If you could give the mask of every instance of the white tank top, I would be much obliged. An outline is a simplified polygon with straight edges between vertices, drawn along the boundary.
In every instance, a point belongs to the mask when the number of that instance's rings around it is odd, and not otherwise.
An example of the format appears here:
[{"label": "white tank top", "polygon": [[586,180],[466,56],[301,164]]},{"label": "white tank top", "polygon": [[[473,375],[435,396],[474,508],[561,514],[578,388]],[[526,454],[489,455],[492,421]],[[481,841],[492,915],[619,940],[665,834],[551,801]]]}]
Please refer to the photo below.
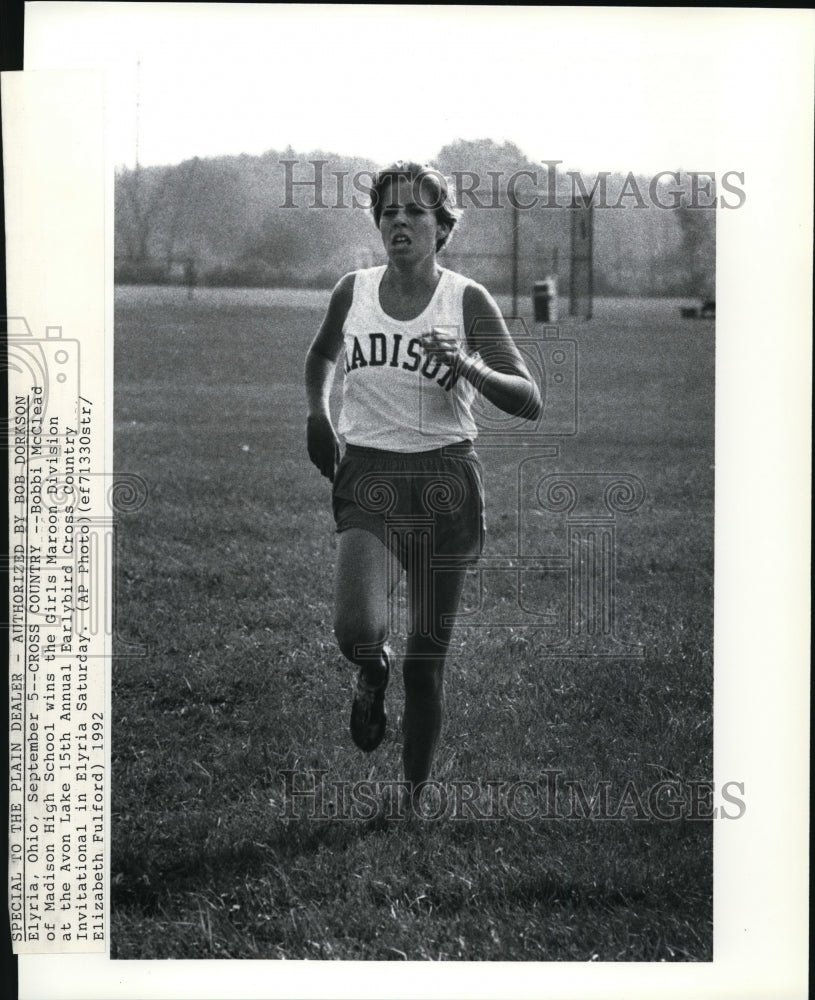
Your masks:
[{"label": "white tank top", "polygon": [[391,451],[410,452],[426,451],[464,440],[474,440],[478,432],[470,410],[476,390],[465,379],[454,377],[449,365],[427,358],[420,346],[420,337],[436,326],[455,331],[461,343],[465,344],[463,294],[471,279],[444,268],[429,304],[417,318],[401,322],[386,315],[379,302],[379,287],[387,266],[356,271],[352,302],[343,328],[345,347],[343,403],[338,428],[348,444]]}]

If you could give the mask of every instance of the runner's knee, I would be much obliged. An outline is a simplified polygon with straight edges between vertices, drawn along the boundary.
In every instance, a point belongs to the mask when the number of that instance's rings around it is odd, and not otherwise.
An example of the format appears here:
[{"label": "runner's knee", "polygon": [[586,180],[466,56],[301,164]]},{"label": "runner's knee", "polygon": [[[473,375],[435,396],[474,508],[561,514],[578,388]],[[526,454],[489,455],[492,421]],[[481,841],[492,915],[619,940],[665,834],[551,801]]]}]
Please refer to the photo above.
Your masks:
[{"label": "runner's knee", "polygon": [[443,661],[436,659],[430,659],[426,660],[406,658],[403,668],[403,676],[406,695],[421,697],[434,697],[439,695],[443,685]]},{"label": "runner's knee", "polygon": [[387,637],[387,630],[385,626],[363,619],[345,616],[342,620],[337,620],[334,624],[334,632],[341,652],[348,660],[355,661],[373,656],[379,656]]}]

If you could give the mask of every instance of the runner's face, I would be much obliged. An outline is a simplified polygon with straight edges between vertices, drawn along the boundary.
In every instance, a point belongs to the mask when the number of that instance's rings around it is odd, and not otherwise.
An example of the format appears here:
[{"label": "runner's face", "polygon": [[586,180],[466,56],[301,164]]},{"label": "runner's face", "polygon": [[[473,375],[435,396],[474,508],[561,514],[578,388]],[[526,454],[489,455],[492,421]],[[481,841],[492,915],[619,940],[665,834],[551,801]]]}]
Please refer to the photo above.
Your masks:
[{"label": "runner's face", "polygon": [[436,240],[447,231],[447,227],[437,221],[435,212],[430,206],[432,200],[427,190],[415,189],[413,182],[401,177],[397,182],[386,185],[383,191],[383,204],[380,220],[380,231],[384,246],[389,258],[393,261],[413,262],[436,254]]}]

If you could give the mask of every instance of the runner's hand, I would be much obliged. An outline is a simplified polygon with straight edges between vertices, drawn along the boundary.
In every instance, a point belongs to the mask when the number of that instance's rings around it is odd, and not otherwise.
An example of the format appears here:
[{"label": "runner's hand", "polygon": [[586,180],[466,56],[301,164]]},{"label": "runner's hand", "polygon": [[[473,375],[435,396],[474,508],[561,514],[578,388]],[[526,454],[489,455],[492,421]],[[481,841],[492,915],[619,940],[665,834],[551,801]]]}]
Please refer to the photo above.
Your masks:
[{"label": "runner's hand", "polygon": [[333,482],[335,470],[339,461],[339,441],[332,425],[330,418],[327,414],[309,415],[307,422],[307,445],[309,457],[312,462],[319,470],[321,474]]},{"label": "runner's hand", "polygon": [[428,333],[424,334],[421,338],[421,346],[427,356],[435,358],[452,366],[461,355],[461,347],[455,327],[435,327]]}]

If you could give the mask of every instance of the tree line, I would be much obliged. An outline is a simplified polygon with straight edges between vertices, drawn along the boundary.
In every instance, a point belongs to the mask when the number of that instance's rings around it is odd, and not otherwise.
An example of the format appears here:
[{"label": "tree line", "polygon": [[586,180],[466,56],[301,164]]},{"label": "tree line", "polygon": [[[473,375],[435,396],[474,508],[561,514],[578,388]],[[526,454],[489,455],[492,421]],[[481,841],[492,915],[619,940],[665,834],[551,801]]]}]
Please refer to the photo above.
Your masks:
[{"label": "tree line", "polygon": [[[383,250],[365,202],[376,163],[315,150],[304,153],[289,148],[256,156],[194,158],[174,166],[121,168],[115,179],[115,280],[124,283],[168,283],[193,279],[202,284],[253,287],[330,287],[348,270],[384,261]],[[486,283],[494,292],[509,292],[513,278],[513,253],[517,250],[517,279],[522,290],[546,275],[557,274],[562,289],[569,287],[572,214],[574,201],[592,199],[594,294],[713,297],[715,286],[715,212],[707,185],[678,171],[659,179],[601,171],[584,174],[564,169],[554,161],[532,162],[512,143],[457,141],[442,148],[433,163],[453,184],[465,211],[445,255],[446,264]]]}]

